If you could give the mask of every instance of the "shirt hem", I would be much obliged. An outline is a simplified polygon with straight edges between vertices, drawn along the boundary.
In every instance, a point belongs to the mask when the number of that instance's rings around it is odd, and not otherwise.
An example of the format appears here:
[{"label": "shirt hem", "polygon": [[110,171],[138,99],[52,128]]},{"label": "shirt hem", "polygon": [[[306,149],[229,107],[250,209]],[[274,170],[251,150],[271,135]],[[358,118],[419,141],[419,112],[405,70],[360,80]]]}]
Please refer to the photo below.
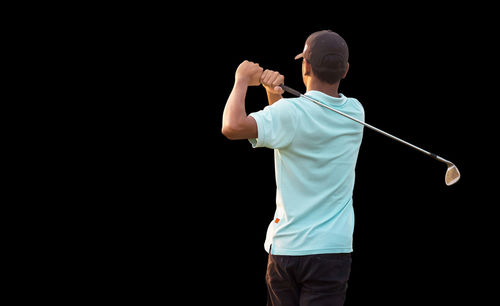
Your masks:
[{"label": "shirt hem", "polygon": [[319,254],[340,253],[351,253],[353,252],[353,248],[326,248],[322,249],[306,250],[291,250],[276,248],[273,246],[270,253],[273,255],[288,255],[293,256],[312,255]]}]

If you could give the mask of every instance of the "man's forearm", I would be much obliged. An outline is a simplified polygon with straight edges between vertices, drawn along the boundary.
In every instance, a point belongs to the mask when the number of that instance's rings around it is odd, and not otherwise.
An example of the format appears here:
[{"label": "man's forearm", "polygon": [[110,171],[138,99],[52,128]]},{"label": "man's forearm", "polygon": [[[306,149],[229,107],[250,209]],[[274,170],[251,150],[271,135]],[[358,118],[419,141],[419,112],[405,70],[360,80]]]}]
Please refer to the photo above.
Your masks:
[{"label": "man's forearm", "polygon": [[243,81],[236,81],[232,91],[227,101],[223,114],[223,121],[222,132],[227,138],[235,140],[238,139],[242,139],[257,138],[258,135],[257,126],[254,118],[247,116],[245,108],[245,98],[248,86],[248,83]]},{"label": "man's forearm", "polygon": [[245,82],[240,81],[236,81],[229,97],[226,104],[223,114],[223,127],[232,127],[236,126],[243,120],[247,117],[245,106],[245,98],[248,86]]}]

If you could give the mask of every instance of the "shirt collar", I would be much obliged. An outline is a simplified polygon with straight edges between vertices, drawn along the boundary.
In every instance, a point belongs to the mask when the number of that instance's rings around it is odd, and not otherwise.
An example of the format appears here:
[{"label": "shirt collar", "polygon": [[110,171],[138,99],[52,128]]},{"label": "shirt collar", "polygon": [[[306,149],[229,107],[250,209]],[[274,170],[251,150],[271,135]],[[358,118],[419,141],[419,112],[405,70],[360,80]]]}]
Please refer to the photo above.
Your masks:
[{"label": "shirt collar", "polygon": [[332,106],[340,106],[344,105],[347,99],[342,93],[339,93],[339,97],[338,98],[330,96],[322,92],[314,90],[310,90],[305,93],[305,95],[315,99],[323,103],[328,104]]}]

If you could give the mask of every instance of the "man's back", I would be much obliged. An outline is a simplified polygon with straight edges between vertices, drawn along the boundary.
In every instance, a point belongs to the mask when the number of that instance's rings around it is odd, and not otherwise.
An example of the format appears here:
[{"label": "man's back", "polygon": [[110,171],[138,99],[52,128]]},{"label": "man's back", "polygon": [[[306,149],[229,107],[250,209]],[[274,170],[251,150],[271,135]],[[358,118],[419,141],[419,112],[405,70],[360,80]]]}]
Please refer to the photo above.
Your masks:
[{"label": "man's back", "polygon": [[[275,168],[277,189],[276,200],[277,207],[274,218],[269,226],[264,249],[269,251],[272,244],[272,254],[281,255],[302,255],[332,253],[352,253],[352,236],[354,224],[354,215],[352,205],[352,193],[354,185],[354,171],[363,133],[363,126],[323,108],[303,98],[281,100],[259,112],[250,114],[257,122],[259,138],[250,140],[254,147],[266,147],[275,149]],[[342,96],[335,98],[318,91],[310,91],[305,94],[360,120],[364,120],[364,112],[360,103],[355,99]]]}]

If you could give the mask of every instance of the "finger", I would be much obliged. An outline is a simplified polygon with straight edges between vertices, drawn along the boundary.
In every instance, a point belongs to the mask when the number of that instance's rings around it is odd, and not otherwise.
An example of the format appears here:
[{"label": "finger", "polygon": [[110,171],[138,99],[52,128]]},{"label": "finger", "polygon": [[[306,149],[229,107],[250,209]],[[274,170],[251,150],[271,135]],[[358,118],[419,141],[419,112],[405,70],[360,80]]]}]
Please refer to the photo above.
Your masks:
[{"label": "finger", "polygon": [[259,66],[258,72],[259,74],[259,79],[260,79],[263,72],[263,68]]},{"label": "finger", "polygon": [[270,85],[273,75],[273,71],[269,70],[266,70],[267,73],[266,74],[264,78],[263,77],[263,82],[261,82],[265,85]]},{"label": "finger", "polygon": [[261,75],[260,80],[261,83],[264,84],[265,84],[265,80],[269,72],[268,70],[264,70]]},{"label": "finger", "polygon": [[272,85],[273,82],[275,77],[275,73],[274,71],[270,71],[270,72],[266,80],[266,82],[268,85]]},{"label": "finger", "polygon": [[273,85],[274,85],[275,82],[277,77],[279,76],[279,73],[278,72],[274,72],[274,70],[269,80],[269,83]]},{"label": "finger", "polygon": [[274,89],[274,91],[280,94],[283,94],[284,92],[283,88],[280,86],[275,86]]},{"label": "finger", "polygon": [[270,78],[269,83],[269,84],[274,86],[278,85],[280,85],[276,83],[279,82],[280,78],[280,74],[278,72],[274,72]]},{"label": "finger", "polygon": [[273,83],[274,86],[278,86],[282,84],[284,84],[284,76],[280,74],[278,74],[274,80]]},{"label": "finger", "polygon": [[272,71],[267,69],[263,72],[265,72],[265,77],[264,75],[263,80],[267,81],[266,82],[268,81],[270,76],[272,73]]},{"label": "finger", "polygon": [[252,65],[251,69],[253,72],[257,72],[257,71],[261,73],[262,73],[263,69],[262,67],[261,67],[256,63]]}]

